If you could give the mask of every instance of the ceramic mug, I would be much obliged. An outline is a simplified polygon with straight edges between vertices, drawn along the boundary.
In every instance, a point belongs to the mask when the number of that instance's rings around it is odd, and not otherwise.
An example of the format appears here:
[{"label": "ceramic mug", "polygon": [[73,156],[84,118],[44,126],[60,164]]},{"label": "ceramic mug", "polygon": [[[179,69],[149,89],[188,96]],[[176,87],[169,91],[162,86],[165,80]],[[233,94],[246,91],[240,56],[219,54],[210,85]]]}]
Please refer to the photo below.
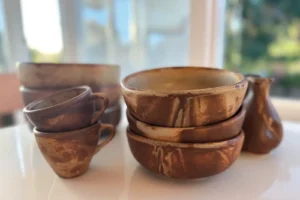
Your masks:
[{"label": "ceramic mug", "polygon": [[[23,99],[24,104],[27,105],[32,102],[36,100],[45,98],[47,96],[51,95],[60,91],[64,89],[69,89],[67,88],[38,88],[40,89],[27,88],[23,86],[22,85],[19,89]],[[104,85],[96,86],[91,87],[91,89],[94,93],[98,93],[99,92],[104,93],[109,100],[109,106],[107,107],[112,107],[117,104],[119,103],[120,98],[121,94],[120,89],[120,85],[118,84],[112,84],[108,85]],[[101,106],[101,104],[99,105],[95,104],[97,108]]]},{"label": "ceramic mug", "polygon": [[[86,86],[81,86],[60,91],[50,96],[48,96],[41,100],[37,100],[32,102],[25,107],[23,111],[30,121],[39,131],[56,132],[69,131],[79,129],[90,125],[96,122],[108,106],[108,100],[104,93],[92,93],[90,87]],[[98,111],[94,108],[96,103],[101,105]]]},{"label": "ceramic mug", "polygon": [[[33,130],[37,144],[41,152],[48,163],[57,175],[64,178],[70,178],[79,176],[83,174],[88,170],[92,157],[102,148],[112,140],[115,134],[115,130],[113,126],[108,124],[102,124],[98,122],[90,126],[82,129],[66,132],[59,132],[55,133],[49,132],[44,132],[38,131],[36,127]],[[108,129],[110,131],[110,135],[106,139],[105,141],[100,144],[98,144],[99,139],[101,134],[104,129]]]}]

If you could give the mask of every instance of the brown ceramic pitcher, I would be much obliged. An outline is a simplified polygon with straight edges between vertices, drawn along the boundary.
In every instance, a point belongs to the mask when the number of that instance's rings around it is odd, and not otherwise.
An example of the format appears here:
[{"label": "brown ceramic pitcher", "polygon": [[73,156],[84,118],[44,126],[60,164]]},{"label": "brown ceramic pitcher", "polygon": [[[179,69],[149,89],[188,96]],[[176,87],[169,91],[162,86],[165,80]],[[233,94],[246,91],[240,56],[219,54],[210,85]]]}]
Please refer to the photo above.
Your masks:
[{"label": "brown ceramic pitcher", "polygon": [[273,79],[271,78],[264,78],[257,76],[251,76],[247,76],[249,83],[249,89],[246,96],[244,103],[246,107],[247,111],[245,119],[243,126],[245,133],[245,141],[243,146],[243,150],[259,154],[264,154],[269,152],[280,144],[283,136],[283,130],[280,118],[271,101],[269,96],[269,92]]}]

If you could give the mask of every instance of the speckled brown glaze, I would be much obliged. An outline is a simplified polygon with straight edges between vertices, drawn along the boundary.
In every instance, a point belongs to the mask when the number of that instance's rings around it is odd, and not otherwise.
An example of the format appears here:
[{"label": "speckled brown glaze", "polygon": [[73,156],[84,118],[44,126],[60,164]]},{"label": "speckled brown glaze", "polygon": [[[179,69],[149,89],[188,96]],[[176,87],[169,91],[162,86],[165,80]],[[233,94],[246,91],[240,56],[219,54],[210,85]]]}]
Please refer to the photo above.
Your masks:
[{"label": "speckled brown glaze", "polygon": [[241,106],[244,98],[248,83],[241,74],[219,69],[199,67],[168,67],[143,71],[127,76],[122,82],[122,93],[128,108],[134,117],[148,124],[159,126],[172,127],[194,127],[216,123],[227,119],[233,116]]},{"label": "speckled brown glaze", "polygon": [[78,86],[83,85],[89,85],[90,87],[103,85],[108,84],[119,84],[120,74],[120,68],[118,65],[94,64],[60,63],[17,63],[18,70],[18,74],[20,79],[21,84],[28,88],[37,88],[43,89],[50,88],[65,88]]},{"label": "speckled brown glaze", "polygon": [[[88,170],[91,160],[95,153],[96,153],[110,141],[114,138],[115,132],[113,126],[105,124],[97,123],[93,125],[82,129],[68,132],[48,133],[38,131],[35,127],[34,133],[38,146],[41,152],[48,163],[57,175],[64,178],[70,178],[79,176],[83,174]],[[102,143],[98,145],[99,136],[103,129],[109,129],[111,135]]]},{"label": "speckled brown glaze", "polygon": [[[45,99],[33,101],[24,108],[23,111],[33,125],[42,131],[52,131],[50,132],[69,131],[79,129],[90,125],[97,121],[101,115],[107,107],[108,103],[107,99],[103,93],[92,93],[90,88],[86,86],[81,86],[68,89],[61,91],[50,96],[45,97]],[[100,111],[96,111],[95,106],[95,101],[102,103],[102,108]]]},{"label": "speckled brown glaze", "polygon": [[270,86],[274,79],[266,78],[252,77],[248,77],[250,82],[249,87],[252,92],[247,95],[253,95],[249,98],[247,97],[249,100],[247,107],[247,111],[245,119],[243,126],[245,133],[245,141],[243,146],[243,150],[258,154],[264,154],[268,153],[279,145],[283,137],[283,130],[282,126],[281,121],[270,99],[269,94]]},{"label": "speckled brown glaze", "polygon": [[239,134],[243,124],[245,116],[246,110],[241,108],[236,115],[225,121],[216,124],[196,127],[178,128],[162,127],[149,125],[138,120],[132,116],[127,109],[127,117],[129,124],[129,128],[135,133],[142,136],[152,139],[157,140],[174,142],[191,143],[196,143],[215,142],[229,139],[234,137]]},{"label": "speckled brown glaze", "polygon": [[241,150],[244,137],[244,133],[242,132],[237,136],[231,139],[220,142],[199,144],[195,143],[191,144],[183,143],[174,143],[148,139],[144,137],[134,134],[131,130],[127,129],[127,135],[130,148],[133,155],[140,164],[151,171],[161,174],[168,177],[182,179],[189,179],[206,177],[217,174],[222,172],[232,165],[239,155]]}]

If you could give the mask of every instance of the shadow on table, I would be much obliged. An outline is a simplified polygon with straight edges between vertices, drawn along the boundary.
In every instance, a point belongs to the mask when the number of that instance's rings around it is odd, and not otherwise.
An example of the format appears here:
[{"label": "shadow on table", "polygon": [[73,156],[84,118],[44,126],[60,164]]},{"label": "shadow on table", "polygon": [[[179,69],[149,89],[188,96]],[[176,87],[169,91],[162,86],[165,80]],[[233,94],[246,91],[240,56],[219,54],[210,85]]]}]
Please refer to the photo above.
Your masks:
[{"label": "shadow on table", "polygon": [[152,197],[156,199],[164,199],[168,196],[173,196],[178,199],[183,198],[188,199],[192,197],[201,197],[201,199],[226,199],[226,197],[231,197],[227,199],[237,199],[250,200],[258,198],[263,193],[276,181],[279,169],[278,160],[276,163],[276,155],[271,154],[264,156],[260,156],[244,153],[239,159],[232,167],[220,174],[206,178],[190,180],[177,180],[168,178],[151,172],[139,165],[134,172],[130,182],[129,195],[128,199],[143,199],[143,197]]}]

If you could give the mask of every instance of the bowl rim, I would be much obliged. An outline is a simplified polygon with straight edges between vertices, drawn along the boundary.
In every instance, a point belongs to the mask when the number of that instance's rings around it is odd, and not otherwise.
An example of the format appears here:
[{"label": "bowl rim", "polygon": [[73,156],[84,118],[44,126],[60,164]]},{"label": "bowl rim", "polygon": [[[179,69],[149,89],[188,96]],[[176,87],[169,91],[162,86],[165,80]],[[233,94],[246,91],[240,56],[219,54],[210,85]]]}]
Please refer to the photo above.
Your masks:
[{"label": "bowl rim", "polygon": [[[42,99],[36,100],[30,103],[25,107],[24,106],[23,112],[27,114],[38,113],[47,113],[52,111],[52,110],[64,108],[65,105],[69,105],[72,106],[79,102],[80,100],[90,93],[92,93],[91,88],[88,86],[77,86],[79,87],[74,87],[66,89],[61,90],[46,97]],[[67,100],[51,106],[45,108],[35,109],[30,109],[30,107],[34,107],[44,101],[55,96],[60,95],[63,93],[73,90],[77,90],[78,89],[83,89],[83,92],[78,95]]]},{"label": "bowl rim", "polygon": [[[65,87],[59,88],[61,87],[45,88],[32,88],[26,87],[23,85],[22,84],[19,88],[20,91],[24,93],[31,93],[48,92],[59,92],[65,89],[69,89],[72,87]],[[120,84],[118,83],[113,83],[111,84],[102,84],[96,87],[97,86],[93,87],[89,86],[92,90],[95,89],[108,89],[108,90],[112,89],[112,90],[121,88]],[[73,86],[76,87],[80,87],[80,85],[78,86]],[[102,91],[98,91],[96,92],[100,92]]]},{"label": "bowl rim", "polygon": [[[191,130],[201,130],[205,131],[206,130],[213,129],[220,126],[227,126],[228,124],[232,124],[244,116],[245,118],[246,112],[246,106],[242,104],[238,110],[233,116],[229,118],[224,120],[217,123],[210,124],[201,126],[187,127],[175,127],[159,126],[148,124],[138,119],[133,115],[132,114],[128,108],[126,110],[126,114],[127,118],[130,117],[136,122],[138,122],[148,127],[151,127],[152,129],[165,130],[171,130],[173,129],[174,131]],[[128,119],[128,123],[130,121],[132,121]]]},{"label": "bowl rim", "polygon": [[109,68],[113,68],[120,69],[120,66],[117,64],[106,64],[98,63],[100,64],[94,63],[75,63],[69,62],[71,63],[66,62],[64,63],[60,63],[42,62],[16,62],[16,64],[17,68],[22,67],[28,66],[33,67],[42,67],[40,66],[49,67],[55,67],[59,66],[66,67],[83,66],[88,67],[96,67]]},{"label": "bowl rim", "polygon": [[[177,94],[180,95],[180,94],[197,95],[201,94],[202,95],[207,95],[223,93],[229,91],[240,89],[246,87],[247,87],[248,81],[243,74],[224,69],[214,68],[215,67],[193,66],[186,66],[182,65],[184,66],[170,66],[150,69],[139,71],[131,74],[125,77],[121,82],[121,86],[123,91],[127,92],[131,92],[139,94],[149,95],[164,96]],[[168,70],[181,70],[179,69],[196,70],[204,70],[232,73],[240,77],[241,80],[238,82],[230,85],[226,85],[222,86],[206,88],[198,89],[183,90],[163,91],[158,91],[150,89],[140,89],[128,86],[127,83],[128,80],[133,77],[140,74],[153,72],[157,71]]]},{"label": "bowl rim", "polygon": [[88,132],[86,131],[97,127],[102,125],[102,122],[100,121],[96,121],[96,122],[89,126],[78,129],[72,130],[71,131],[55,132],[43,131],[39,131],[37,127],[34,127],[33,130],[34,135],[37,137],[54,138],[61,138],[72,135],[81,134],[83,131]]},{"label": "bowl rim", "polygon": [[239,141],[244,138],[244,131],[241,129],[240,133],[236,136],[227,140],[220,141],[218,142],[198,143],[181,143],[165,141],[160,140],[156,140],[137,135],[128,127],[127,128],[126,130],[128,139],[133,139],[131,140],[137,141],[141,143],[145,143],[151,145],[167,147],[182,148],[203,149],[207,149],[207,150],[211,149],[215,150],[216,149],[222,149],[227,147],[238,142]]}]

